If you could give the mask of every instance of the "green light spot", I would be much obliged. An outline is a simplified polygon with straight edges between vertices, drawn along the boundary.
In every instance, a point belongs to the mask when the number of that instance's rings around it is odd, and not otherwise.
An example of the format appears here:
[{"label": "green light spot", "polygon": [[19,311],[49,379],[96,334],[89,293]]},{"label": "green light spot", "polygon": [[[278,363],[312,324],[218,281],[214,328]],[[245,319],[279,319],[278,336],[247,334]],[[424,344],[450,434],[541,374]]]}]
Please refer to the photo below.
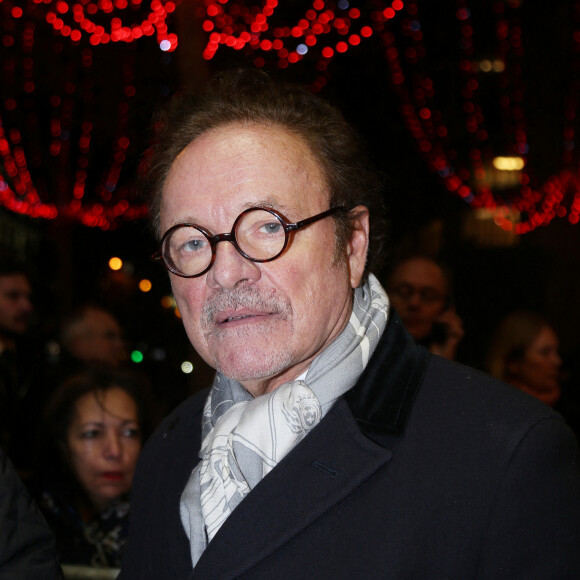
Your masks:
[{"label": "green light spot", "polygon": [[140,363],[143,361],[144,357],[143,353],[140,351],[136,350],[131,352],[131,360],[135,363]]}]

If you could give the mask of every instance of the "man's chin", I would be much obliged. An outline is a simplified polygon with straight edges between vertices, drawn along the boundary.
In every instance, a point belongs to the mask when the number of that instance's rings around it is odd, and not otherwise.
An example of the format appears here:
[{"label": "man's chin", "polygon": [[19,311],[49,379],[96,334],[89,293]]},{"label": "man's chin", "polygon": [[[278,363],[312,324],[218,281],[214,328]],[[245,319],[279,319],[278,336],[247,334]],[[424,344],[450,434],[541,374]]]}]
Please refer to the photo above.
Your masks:
[{"label": "man's chin", "polygon": [[263,345],[248,344],[247,343],[243,345],[224,345],[213,354],[213,360],[215,368],[224,375],[241,383],[260,381],[265,381],[279,374],[291,365],[291,361],[288,350],[281,348],[277,349]]}]

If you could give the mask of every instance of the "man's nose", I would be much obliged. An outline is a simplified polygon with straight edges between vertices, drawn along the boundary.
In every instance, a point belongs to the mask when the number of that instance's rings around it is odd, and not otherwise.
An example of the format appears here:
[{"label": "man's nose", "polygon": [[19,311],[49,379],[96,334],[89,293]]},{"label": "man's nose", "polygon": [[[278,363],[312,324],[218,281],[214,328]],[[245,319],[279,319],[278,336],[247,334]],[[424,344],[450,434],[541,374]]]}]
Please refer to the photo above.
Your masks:
[{"label": "man's nose", "polygon": [[215,289],[221,288],[228,289],[234,288],[241,281],[245,281],[253,284],[261,278],[261,271],[259,265],[242,256],[231,242],[220,242],[216,247],[216,253],[214,262],[212,267],[207,274],[207,283],[210,288]]},{"label": "man's nose", "polygon": [[408,298],[408,305],[413,308],[418,308],[421,304],[422,301],[421,298],[420,292],[416,291],[413,291]]}]

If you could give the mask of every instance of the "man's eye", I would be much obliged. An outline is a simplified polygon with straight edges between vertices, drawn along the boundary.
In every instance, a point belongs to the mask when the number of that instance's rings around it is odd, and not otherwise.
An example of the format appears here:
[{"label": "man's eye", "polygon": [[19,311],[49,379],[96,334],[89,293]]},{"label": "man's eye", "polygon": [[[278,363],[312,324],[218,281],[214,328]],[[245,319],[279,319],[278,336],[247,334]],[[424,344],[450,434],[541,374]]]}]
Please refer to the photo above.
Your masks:
[{"label": "man's eye", "polygon": [[181,252],[189,252],[193,253],[198,252],[203,249],[207,241],[203,238],[195,238],[197,239],[192,239],[188,241],[181,246]]},{"label": "man's eye", "polygon": [[273,221],[262,225],[259,229],[260,233],[273,234],[281,233],[280,232],[281,228],[282,230],[282,225],[277,221]]}]

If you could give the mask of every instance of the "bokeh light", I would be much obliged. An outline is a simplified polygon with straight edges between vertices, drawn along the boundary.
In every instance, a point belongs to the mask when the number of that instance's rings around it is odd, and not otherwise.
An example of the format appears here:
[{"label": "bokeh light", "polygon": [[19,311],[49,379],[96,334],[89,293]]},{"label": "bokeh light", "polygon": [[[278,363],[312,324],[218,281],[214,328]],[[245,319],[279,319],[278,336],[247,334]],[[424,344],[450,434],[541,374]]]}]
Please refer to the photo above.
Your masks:
[{"label": "bokeh light", "polygon": [[139,288],[142,292],[146,293],[150,291],[152,288],[152,284],[150,280],[146,279],[142,279],[139,283]]}]

